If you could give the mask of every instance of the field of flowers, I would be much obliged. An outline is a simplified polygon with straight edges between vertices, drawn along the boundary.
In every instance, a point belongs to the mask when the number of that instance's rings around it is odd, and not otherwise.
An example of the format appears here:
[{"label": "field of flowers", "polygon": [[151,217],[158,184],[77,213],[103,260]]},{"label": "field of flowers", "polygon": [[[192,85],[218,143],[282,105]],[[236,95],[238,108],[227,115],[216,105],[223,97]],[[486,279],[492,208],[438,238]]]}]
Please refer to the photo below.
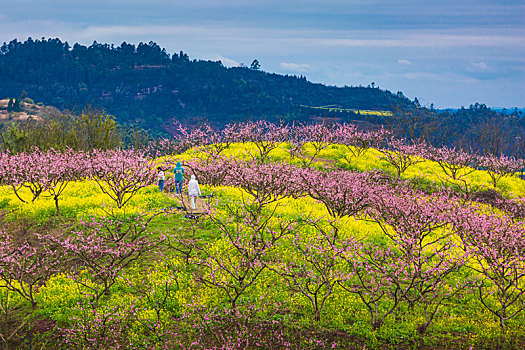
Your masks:
[{"label": "field of flowers", "polygon": [[[524,160],[476,154],[396,139],[383,129],[363,131],[352,125],[280,125],[258,122],[233,124],[218,132],[207,126],[190,130],[181,127],[178,139],[159,142],[142,151],[107,150],[90,153],[52,150],[0,155],[0,340],[5,348],[112,349],[374,349],[402,348],[481,349],[516,349],[525,347],[525,181],[518,176]],[[185,184],[192,173],[199,181],[203,193],[196,212],[187,209],[187,196],[175,194],[171,170],[179,160],[185,168]],[[158,166],[168,171],[165,192],[159,192],[155,182]]]}]

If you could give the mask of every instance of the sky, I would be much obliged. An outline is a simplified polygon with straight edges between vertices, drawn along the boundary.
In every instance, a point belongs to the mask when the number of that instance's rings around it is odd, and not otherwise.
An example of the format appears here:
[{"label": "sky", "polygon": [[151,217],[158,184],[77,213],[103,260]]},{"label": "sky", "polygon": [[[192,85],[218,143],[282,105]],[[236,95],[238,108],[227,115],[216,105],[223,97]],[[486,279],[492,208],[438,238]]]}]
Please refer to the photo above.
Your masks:
[{"label": "sky", "polygon": [[184,51],[193,59],[220,60],[225,66],[248,65],[257,58],[262,70],[281,74],[304,75],[309,81],[338,86],[367,86],[371,84],[395,93],[401,91],[411,99],[417,98],[424,107],[432,104],[437,108],[455,108],[481,102],[490,107],[525,107],[525,0],[260,0],[88,0],[0,0],[0,43],[18,39],[58,38],[71,44],[89,45],[94,42],[119,45],[123,42],[134,43],[154,41],[170,53]]}]

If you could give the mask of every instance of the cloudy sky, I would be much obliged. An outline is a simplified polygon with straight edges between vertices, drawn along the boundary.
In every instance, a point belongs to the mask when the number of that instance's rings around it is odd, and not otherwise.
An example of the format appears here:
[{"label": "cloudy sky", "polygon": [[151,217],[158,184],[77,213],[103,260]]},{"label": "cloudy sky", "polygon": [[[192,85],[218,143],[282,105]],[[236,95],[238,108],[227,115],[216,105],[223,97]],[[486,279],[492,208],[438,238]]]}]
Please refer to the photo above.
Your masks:
[{"label": "cloudy sky", "polygon": [[134,43],[154,41],[170,53],[184,51],[193,59],[221,60],[227,66],[251,63],[256,57],[265,71],[287,74],[305,75],[310,81],[339,86],[375,85],[393,92],[402,91],[409,98],[417,97],[423,105],[433,104],[438,108],[467,106],[478,101],[493,107],[525,107],[525,0],[264,0],[50,0],[0,0],[0,43],[16,38],[20,40],[56,37],[68,42],[89,45],[93,42],[119,44],[123,42]]}]

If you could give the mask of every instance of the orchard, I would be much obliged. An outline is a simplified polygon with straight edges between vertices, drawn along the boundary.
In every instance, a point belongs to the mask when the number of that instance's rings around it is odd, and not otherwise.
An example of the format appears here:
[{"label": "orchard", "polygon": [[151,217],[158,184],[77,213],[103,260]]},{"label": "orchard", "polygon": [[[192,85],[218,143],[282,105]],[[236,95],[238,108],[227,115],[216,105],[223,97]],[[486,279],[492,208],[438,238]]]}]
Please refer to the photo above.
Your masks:
[{"label": "orchard", "polygon": [[[219,130],[205,124],[195,129],[177,125],[177,135],[171,140],[158,140],[141,150],[96,150],[89,152],[58,150],[0,153],[0,341],[4,349],[25,348],[89,349],[375,349],[398,348],[516,349],[525,347],[525,181],[516,176],[524,162],[520,159],[472,154],[463,150],[394,138],[386,129],[364,129],[352,124],[278,124],[263,121],[231,124]],[[174,194],[171,170],[179,161],[186,170],[184,184],[194,174],[203,191],[197,211],[189,211],[186,194]],[[161,193],[155,183],[157,168],[167,172],[165,191]]]}]

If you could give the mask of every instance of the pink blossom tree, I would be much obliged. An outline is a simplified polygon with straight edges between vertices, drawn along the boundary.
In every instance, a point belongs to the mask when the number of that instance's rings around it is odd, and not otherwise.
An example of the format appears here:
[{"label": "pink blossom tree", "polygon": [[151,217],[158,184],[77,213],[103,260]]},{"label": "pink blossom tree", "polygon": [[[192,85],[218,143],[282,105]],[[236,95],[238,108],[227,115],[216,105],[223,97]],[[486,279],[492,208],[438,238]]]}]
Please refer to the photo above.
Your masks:
[{"label": "pink blossom tree", "polygon": [[299,231],[286,243],[291,248],[283,249],[271,266],[272,271],[278,274],[291,292],[296,293],[306,299],[312,307],[314,321],[320,321],[322,312],[328,299],[333,293],[342,276],[337,267],[340,261],[343,250],[334,249],[333,241],[336,235],[331,229],[319,229],[322,225],[312,220],[306,220],[310,223],[304,228],[314,228],[310,235]]},{"label": "pink blossom tree", "polygon": [[285,236],[290,234],[296,228],[295,221],[286,219],[274,220],[275,210],[263,212],[256,206],[228,204],[224,214],[213,214],[209,216],[210,221],[221,231],[221,239],[214,243],[194,241],[192,249],[196,254],[193,262],[198,268],[196,272],[197,281],[208,287],[214,288],[222,292],[226,297],[232,309],[236,308],[239,299],[260,277],[267,268],[267,257],[274,249],[277,242]]},{"label": "pink blossom tree", "polygon": [[477,296],[482,305],[496,317],[501,328],[505,327],[505,322],[521,313],[525,308],[525,246],[524,242],[525,230],[522,223],[513,221],[509,216],[497,214],[479,214],[471,208],[467,208],[461,211],[461,215],[456,215],[454,224],[463,244],[463,249],[469,253],[470,257],[468,267],[480,275],[481,279],[477,286]]},{"label": "pink blossom tree", "polygon": [[78,309],[78,316],[74,316],[71,320],[72,324],[69,328],[59,328],[60,336],[60,342],[69,349],[87,349],[91,350],[131,348],[133,345],[130,338],[130,331],[136,311],[132,308],[119,306],[111,307],[97,308],[92,305],[88,299],[79,305]]},{"label": "pink blossom tree", "polygon": [[[1,160],[2,160],[3,177],[4,183],[11,187],[18,199],[23,202],[34,201],[45,191],[45,187],[37,173],[40,166],[39,164],[41,151],[34,149],[33,152],[23,152],[16,154],[5,153]],[[22,188],[26,188],[30,190],[32,197],[31,199],[24,199],[19,192]]]},{"label": "pink blossom tree", "polygon": [[[333,126],[322,123],[317,124],[300,124],[291,128],[293,137],[291,140],[292,146],[289,150],[292,157],[296,157],[301,160],[301,164],[306,167],[309,167],[314,160],[318,157],[321,152],[336,141],[336,135]],[[304,146],[307,144],[311,145],[312,151],[309,155],[304,152]]]},{"label": "pink blossom tree", "polygon": [[117,204],[118,208],[123,207],[140,189],[149,185],[153,182],[155,175],[154,164],[146,159],[143,153],[132,150],[94,150],[88,159],[90,177],[99,185],[102,192],[108,195]]},{"label": "pink blossom tree", "polygon": [[40,166],[36,172],[39,177],[42,184],[45,189],[45,194],[53,198],[58,215],[60,216],[59,199],[69,183],[73,181],[79,180],[87,176],[87,171],[85,161],[87,155],[82,152],[76,152],[70,149],[62,151],[56,151],[52,149],[38,155]]},{"label": "pink blossom tree", "polygon": [[445,146],[438,148],[429,146],[426,154],[428,154],[430,160],[437,162],[445,175],[452,180],[459,180],[464,178],[475,170],[477,159],[474,154],[465,151],[461,149],[451,148]]},{"label": "pink blossom tree", "polygon": [[[452,284],[448,278],[459,272],[468,260],[468,254],[460,249],[451,227],[453,216],[459,208],[450,198],[438,194],[426,196],[414,192],[401,194],[379,196],[374,206],[367,210],[367,214],[371,220],[375,221],[393,246],[385,251],[371,250],[376,257],[365,251],[368,263],[381,275],[389,280],[389,288],[394,305],[401,301],[406,302],[411,311],[417,304],[422,305],[426,321],[417,328],[420,333],[424,333],[444,302],[452,298],[468,286],[471,282],[466,280],[458,284]],[[388,268],[389,264],[395,268]],[[380,266],[377,261],[382,261]]]},{"label": "pink blossom tree", "polygon": [[518,172],[521,169],[522,163],[521,161],[513,157],[509,157],[502,154],[498,157],[491,154],[486,155],[478,157],[479,166],[483,169],[485,169],[491,178],[493,187],[496,188],[499,181],[503,178],[511,176]]},{"label": "pink blossom tree", "polygon": [[29,201],[22,198],[19,192],[21,188],[25,188],[29,189],[32,195],[31,201],[35,201],[39,196],[50,196],[55,202],[56,209],[58,216],[60,214],[59,199],[69,183],[87,176],[87,173],[84,160],[86,156],[83,152],[76,152],[71,149],[67,149],[60,151],[52,149],[44,151],[35,148],[30,152],[21,153],[14,155],[3,153],[0,159],[0,169],[4,183],[10,186],[13,190],[16,196],[23,202]]},{"label": "pink blossom tree", "polygon": [[4,151],[0,152],[0,185],[9,185],[9,175],[11,171],[10,166],[9,168],[10,162],[10,155],[12,155],[8,152],[2,152]]},{"label": "pink blossom tree", "polygon": [[387,130],[382,128],[378,130],[360,130],[357,125],[344,123],[342,124],[338,124],[334,132],[338,144],[343,146],[345,151],[343,155],[344,159],[351,165],[352,160],[363,156],[371,147],[378,147],[382,145],[390,135],[390,134]]},{"label": "pink blossom tree", "polygon": [[429,159],[435,162],[440,166],[442,173],[435,174],[440,178],[443,185],[451,185],[465,194],[468,195],[480,189],[480,186],[476,186],[468,179],[468,175],[475,171],[477,166],[477,157],[471,153],[460,149],[445,147],[436,148],[428,145],[428,149],[424,151],[423,156],[427,155]]},{"label": "pink blossom tree", "polygon": [[41,285],[45,283],[50,276],[61,270],[64,259],[63,253],[61,249],[57,249],[56,245],[52,243],[52,237],[47,235],[29,235],[32,241],[26,240],[20,243],[16,244],[13,237],[4,231],[0,231],[0,288],[5,288],[10,291],[18,293],[21,297],[27,300],[35,308],[37,303],[35,298],[36,292]]},{"label": "pink blossom tree", "polygon": [[178,143],[182,145],[186,145],[186,149],[193,147],[201,151],[201,156],[206,160],[217,157],[222,155],[223,151],[229,148],[232,142],[236,142],[239,136],[231,129],[233,128],[230,124],[221,130],[214,128],[209,123],[202,123],[198,125],[188,126],[184,126],[177,122],[176,127],[177,133],[175,137]]},{"label": "pink blossom tree", "polygon": [[394,167],[398,176],[401,176],[409,167],[421,162],[425,161],[425,150],[427,149],[427,145],[422,142],[418,142],[410,144],[403,139],[391,138],[388,143],[388,148],[383,150],[383,154],[380,158]]},{"label": "pink blossom tree", "polygon": [[264,307],[253,305],[246,305],[242,308],[230,309],[193,307],[191,311],[186,314],[186,319],[192,320],[197,334],[197,338],[191,345],[197,345],[205,349],[218,349],[239,350],[256,348],[263,349],[271,349],[290,348],[292,344],[286,331],[286,325],[282,322],[271,320],[267,320],[259,315],[267,313]]},{"label": "pink blossom tree", "polygon": [[371,206],[377,194],[388,189],[382,174],[369,172],[360,173],[341,170],[337,170],[325,172],[307,169],[303,169],[299,174],[302,180],[302,184],[306,193],[311,197],[323,203],[331,216],[339,218],[346,216],[353,216]]},{"label": "pink blossom tree", "polygon": [[236,166],[236,162],[232,160],[218,156],[204,160],[197,159],[184,162],[184,166],[188,167],[192,174],[195,175],[199,183],[201,183],[216,186],[226,185],[226,179],[232,168]]},{"label": "pink blossom tree", "polygon": [[145,148],[141,149],[148,157],[155,158],[180,154],[187,150],[190,144],[174,138],[162,138],[160,139],[155,139],[149,142]]},{"label": "pink blossom tree", "polygon": [[157,238],[153,237],[148,229],[149,223],[159,214],[155,214],[148,217],[141,215],[129,218],[120,219],[115,217],[93,218],[87,222],[80,221],[82,228],[74,231],[67,237],[54,239],[56,243],[62,246],[66,253],[78,262],[78,273],[74,275],[76,282],[92,292],[93,301],[98,304],[100,297],[110,294],[110,290],[124,270],[133,263],[137,261],[148,252],[152,252],[164,239],[164,234]]},{"label": "pink blossom tree", "polygon": [[227,175],[225,179],[225,183],[231,186],[240,187],[253,198],[254,202],[260,207],[262,207],[286,197],[292,197],[296,198],[303,195],[303,189],[300,183],[301,178],[297,175],[299,170],[295,167],[286,163],[271,163],[241,162],[230,163]]},{"label": "pink blossom tree", "polygon": [[279,124],[279,125],[263,120],[252,122],[243,122],[231,124],[225,128],[224,133],[227,137],[236,141],[245,143],[252,142],[257,152],[251,153],[252,160],[261,163],[268,162],[270,152],[278,147],[281,143],[285,142],[289,139],[290,129],[288,125],[284,124]]},{"label": "pink blossom tree", "polygon": [[373,329],[379,329],[384,323],[387,317],[393,313],[398,307],[402,298],[403,290],[400,285],[396,285],[396,279],[398,272],[400,255],[394,250],[387,246],[383,246],[366,242],[362,243],[357,241],[352,244],[349,242],[347,251],[340,249],[341,259],[346,262],[347,267],[343,270],[341,279],[338,281],[340,286],[348,292],[357,295],[368,311],[370,318],[370,322]]}]

